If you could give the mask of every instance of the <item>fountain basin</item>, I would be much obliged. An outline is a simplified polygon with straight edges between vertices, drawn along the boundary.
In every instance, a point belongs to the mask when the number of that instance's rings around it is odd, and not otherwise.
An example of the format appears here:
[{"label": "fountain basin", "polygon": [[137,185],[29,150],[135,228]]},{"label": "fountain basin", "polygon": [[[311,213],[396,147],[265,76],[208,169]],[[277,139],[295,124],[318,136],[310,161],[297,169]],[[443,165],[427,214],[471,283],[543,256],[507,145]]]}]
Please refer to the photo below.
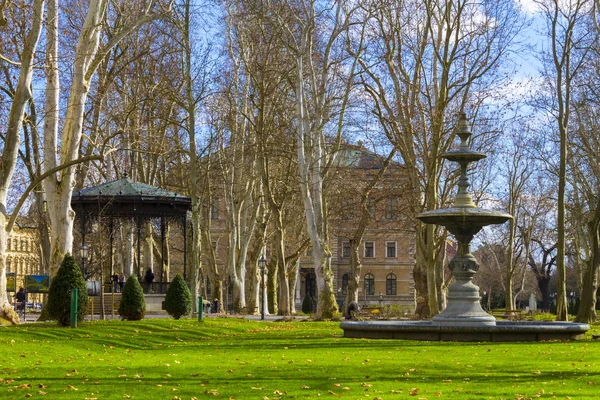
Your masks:
[{"label": "fountain basin", "polygon": [[475,208],[456,207],[452,208],[439,209],[425,212],[417,215],[418,219],[427,224],[434,224],[446,226],[468,226],[473,224],[479,227],[495,224],[501,224],[511,219],[511,215],[506,213],[490,210]]},{"label": "fountain basin", "polygon": [[584,338],[585,332],[590,329],[589,324],[565,322],[521,321],[497,321],[494,326],[472,324],[468,326],[460,325],[440,324],[430,320],[424,321],[344,321],[339,325],[344,331],[344,337],[351,338],[395,339],[429,341],[499,342],[528,341],[542,341],[557,340],[562,341],[575,340]]}]

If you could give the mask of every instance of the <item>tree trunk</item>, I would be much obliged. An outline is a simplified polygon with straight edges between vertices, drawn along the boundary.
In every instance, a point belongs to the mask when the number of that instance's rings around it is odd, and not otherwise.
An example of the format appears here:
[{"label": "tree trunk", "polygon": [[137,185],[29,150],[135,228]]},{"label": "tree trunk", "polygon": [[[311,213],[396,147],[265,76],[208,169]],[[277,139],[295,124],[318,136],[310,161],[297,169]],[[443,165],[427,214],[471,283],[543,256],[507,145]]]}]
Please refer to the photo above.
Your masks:
[{"label": "tree trunk", "polygon": [[275,219],[276,227],[274,241],[277,270],[277,274],[278,310],[277,314],[287,316],[291,315],[290,310],[290,300],[289,283],[288,279],[285,255],[285,248],[282,215],[281,211],[279,209]]},{"label": "tree trunk", "polygon": [[358,304],[359,299],[358,296],[358,292],[361,274],[362,265],[360,259],[360,249],[359,251],[360,242],[353,239],[351,239],[349,243],[350,249],[350,262],[348,276],[348,281],[347,292],[344,303],[343,315],[348,315],[348,308],[351,302],[355,302]]},{"label": "tree trunk", "polygon": [[267,270],[265,274],[265,286],[267,301],[266,301],[268,308],[270,314],[278,314],[277,285],[277,267],[276,262],[273,260],[267,264]]},{"label": "tree trunk", "polygon": [[595,212],[597,216],[589,225],[592,248],[591,258],[587,264],[586,262],[583,279],[583,286],[581,294],[579,308],[576,317],[576,322],[592,323],[596,321],[597,316],[596,309],[595,311],[598,286],[598,275],[600,268],[600,217],[600,201]]}]

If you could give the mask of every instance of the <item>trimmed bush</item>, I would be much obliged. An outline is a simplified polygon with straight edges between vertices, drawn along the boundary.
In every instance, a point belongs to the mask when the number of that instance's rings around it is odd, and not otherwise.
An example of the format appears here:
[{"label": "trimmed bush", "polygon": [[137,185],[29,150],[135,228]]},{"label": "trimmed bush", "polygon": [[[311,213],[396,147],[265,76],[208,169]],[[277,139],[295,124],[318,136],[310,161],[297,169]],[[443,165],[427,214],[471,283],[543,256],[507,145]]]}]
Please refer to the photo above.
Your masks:
[{"label": "trimmed bush", "polygon": [[312,298],[310,295],[306,295],[302,303],[302,312],[305,314],[313,314],[314,303]]},{"label": "trimmed bush", "polygon": [[165,309],[169,315],[171,315],[174,319],[178,319],[191,313],[192,307],[192,295],[185,281],[182,276],[178,274],[175,277],[168,288],[165,299]]},{"label": "trimmed bush", "polygon": [[83,275],[79,266],[71,254],[67,253],[64,258],[56,274],[51,281],[46,307],[49,318],[57,321],[59,325],[64,326],[70,325],[71,294],[72,289],[78,289],[78,321],[82,321],[86,314],[89,301],[87,293],[86,284]]},{"label": "trimmed bush", "polygon": [[145,301],[142,288],[136,276],[132,274],[126,281],[123,289],[121,301],[119,307],[118,312],[122,319],[131,320],[140,320],[144,318],[146,310]]}]

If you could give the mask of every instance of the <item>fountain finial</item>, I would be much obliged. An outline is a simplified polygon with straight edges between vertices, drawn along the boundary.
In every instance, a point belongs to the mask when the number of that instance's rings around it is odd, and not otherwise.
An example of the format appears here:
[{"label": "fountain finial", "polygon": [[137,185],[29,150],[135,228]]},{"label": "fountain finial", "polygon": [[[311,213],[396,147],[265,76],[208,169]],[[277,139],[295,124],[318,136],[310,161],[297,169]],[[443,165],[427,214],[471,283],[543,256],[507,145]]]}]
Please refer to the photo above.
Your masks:
[{"label": "fountain finial", "polygon": [[459,115],[459,119],[457,129],[457,135],[461,138],[461,142],[459,146],[460,150],[469,150],[468,140],[472,134],[468,126],[468,122],[467,118],[466,113],[462,112]]}]

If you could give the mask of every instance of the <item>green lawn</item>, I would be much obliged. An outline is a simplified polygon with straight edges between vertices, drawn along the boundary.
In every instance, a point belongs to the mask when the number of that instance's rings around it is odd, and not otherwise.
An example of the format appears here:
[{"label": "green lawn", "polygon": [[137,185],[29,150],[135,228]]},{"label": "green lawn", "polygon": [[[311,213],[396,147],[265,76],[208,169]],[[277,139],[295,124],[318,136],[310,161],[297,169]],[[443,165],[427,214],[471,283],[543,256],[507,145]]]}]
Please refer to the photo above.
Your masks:
[{"label": "green lawn", "polygon": [[457,399],[600,398],[600,341],[501,344],[493,343],[446,343],[387,340],[344,339],[337,323],[293,322],[254,322],[236,319],[209,319],[202,323],[192,320],[153,320],[136,322],[108,321],[82,324],[76,329],[37,324],[0,328],[0,399],[44,398],[51,399],[174,399],[211,398],[238,399],[337,398],[355,399],[362,398],[379,399],[402,398],[421,399],[452,398]]}]

